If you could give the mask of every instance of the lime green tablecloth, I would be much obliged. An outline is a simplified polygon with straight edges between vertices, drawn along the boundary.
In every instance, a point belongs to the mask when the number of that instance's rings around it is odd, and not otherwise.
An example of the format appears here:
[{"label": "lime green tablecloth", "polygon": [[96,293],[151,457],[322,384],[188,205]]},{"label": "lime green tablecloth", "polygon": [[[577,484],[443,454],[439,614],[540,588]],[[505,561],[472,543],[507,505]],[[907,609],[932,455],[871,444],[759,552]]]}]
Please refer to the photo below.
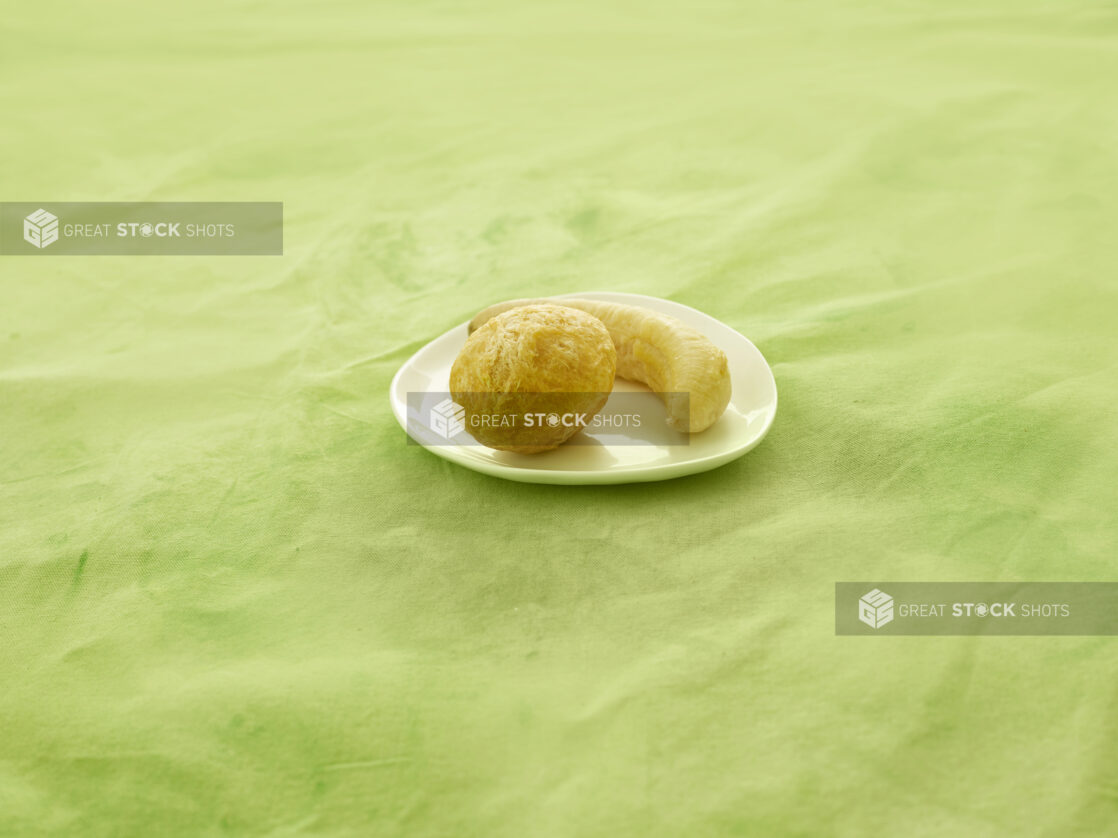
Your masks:
[{"label": "lime green tablecloth", "polygon": [[[793,2],[165,3],[9,2],[0,16],[0,185],[4,200],[284,200],[287,217],[283,257],[0,257],[0,835],[117,836],[1098,836],[1118,833],[1118,640],[1111,638],[835,638],[832,596],[836,580],[1115,580],[1118,334],[1118,6],[1100,2]],[[771,434],[754,453],[715,472],[659,484],[572,488],[519,485],[477,475],[406,444],[387,404],[388,381],[409,354],[483,305],[506,297],[598,289],[655,294],[703,309],[753,338],[774,367],[782,406]]]}]

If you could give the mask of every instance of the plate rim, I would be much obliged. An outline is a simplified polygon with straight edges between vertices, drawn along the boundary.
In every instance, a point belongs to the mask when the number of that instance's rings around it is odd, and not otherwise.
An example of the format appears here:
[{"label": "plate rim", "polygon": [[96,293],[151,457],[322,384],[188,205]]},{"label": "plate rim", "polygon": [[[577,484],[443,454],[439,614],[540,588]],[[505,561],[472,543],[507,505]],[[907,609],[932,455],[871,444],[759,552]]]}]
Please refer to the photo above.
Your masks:
[{"label": "plate rim", "polygon": [[[689,305],[665,298],[629,292],[586,291],[551,295],[551,299],[599,297],[607,302],[646,301],[664,302],[687,310],[732,331],[748,344],[761,360],[767,374],[773,395],[772,408],[758,434],[750,442],[697,459],[676,463],[665,463],[600,470],[544,469],[512,466],[456,457],[438,447],[430,447],[414,439],[415,444],[446,461],[480,473],[517,482],[557,485],[596,485],[660,481],[710,471],[744,455],[760,444],[772,427],[779,409],[779,394],[772,368],[762,352],[750,339],[722,321]],[[401,364],[390,382],[388,395],[394,418],[407,435],[407,418],[399,413],[401,403],[396,392],[401,377],[415,359],[433,343],[468,324],[468,319],[427,341]]]}]

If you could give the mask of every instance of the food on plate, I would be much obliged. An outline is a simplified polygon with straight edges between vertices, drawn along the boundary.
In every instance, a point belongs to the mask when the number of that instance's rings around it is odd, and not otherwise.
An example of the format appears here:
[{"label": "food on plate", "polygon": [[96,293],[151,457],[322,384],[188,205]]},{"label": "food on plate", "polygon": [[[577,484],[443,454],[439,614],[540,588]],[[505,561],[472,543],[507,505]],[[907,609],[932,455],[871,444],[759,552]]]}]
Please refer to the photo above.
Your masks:
[{"label": "food on plate", "polygon": [[665,402],[669,426],[676,430],[693,433],[701,432],[715,423],[725,410],[731,398],[731,382],[727,358],[706,336],[674,317],[640,307],[617,303],[562,298],[558,299],[522,299],[496,304],[480,312],[469,324],[469,331],[475,335],[495,319],[523,308],[547,304],[575,309],[592,315],[605,325],[616,351],[616,370],[619,377],[645,384]]},{"label": "food on plate", "polygon": [[576,308],[545,303],[519,306],[490,318],[471,333],[451,368],[450,387],[453,399],[466,410],[467,429],[476,440],[489,447],[521,453],[536,453],[556,448],[578,432],[603,407],[611,391],[617,368],[617,355],[611,335],[601,320]]}]

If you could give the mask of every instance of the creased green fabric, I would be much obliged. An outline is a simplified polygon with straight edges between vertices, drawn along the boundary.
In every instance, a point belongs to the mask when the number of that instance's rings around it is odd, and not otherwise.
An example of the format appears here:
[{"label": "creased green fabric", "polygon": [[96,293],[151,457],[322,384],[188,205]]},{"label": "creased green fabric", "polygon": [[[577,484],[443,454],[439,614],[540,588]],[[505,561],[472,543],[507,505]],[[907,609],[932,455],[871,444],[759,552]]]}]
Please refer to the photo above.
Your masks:
[{"label": "creased green fabric", "polygon": [[[836,580],[1114,580],[1117,537],[1118,8],[1111,3],[972,2],[274,3],[37,2],[7,4],[0,18],[0,186],[5,200],[284,200],[285,256],[228,258],[0,257],[0,835],[76,836],[1098,836],[1118,833],[1118,641],[1113,638],[835,638],[832,596]],[[781,397],[776,425],[759,449],[720,470],[667,483],[613,487],[548,487],[508,483],[463,470],[405,442],[386,399],[390,376],[418,347],[497,299],[585,290],[655,294],[700,308],[750,336],[773,365]]]}]

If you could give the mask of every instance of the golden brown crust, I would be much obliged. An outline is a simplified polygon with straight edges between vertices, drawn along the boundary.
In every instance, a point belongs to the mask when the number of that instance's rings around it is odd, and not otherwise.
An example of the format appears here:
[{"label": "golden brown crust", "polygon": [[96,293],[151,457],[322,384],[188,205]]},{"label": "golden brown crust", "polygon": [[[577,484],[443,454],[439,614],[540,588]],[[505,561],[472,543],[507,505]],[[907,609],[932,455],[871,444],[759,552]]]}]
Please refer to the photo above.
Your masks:
[{"label": "golden brown crust", "polygon": [[[478,441],[490,447],[530,454],[557,447],[579,431],[579,427],[553,426],[537,422],[526,428],[522,417],[528,413],[572,413],[592,418],[604,405],[612,388],[618,360],[613,342],[605,326],[596,317],[569,307],[547,303],[517,307],[496,315],[470,335],[451,368],[450,387],[454,400],[466,409],[468,430]],[[516,426],[481,424],[481,416],[517,416]]]},{"label": "golden brown crust", "polygon": [[551,300],[512,300],[488,307],[475,316],[468,326],[471,331],[482,328],[492,319],[524,306],[550,303],[583,311],[598,318],[609,331],[617,353],[617,376],[645,384],[665,402],[668,412],[668,424],[678,431],[698,433],[712,426],[724,412],[731,398],[732,390],[728,361],[724,353],[701,333],[674,317],[655,311],[625,304],[569,298]]}]

